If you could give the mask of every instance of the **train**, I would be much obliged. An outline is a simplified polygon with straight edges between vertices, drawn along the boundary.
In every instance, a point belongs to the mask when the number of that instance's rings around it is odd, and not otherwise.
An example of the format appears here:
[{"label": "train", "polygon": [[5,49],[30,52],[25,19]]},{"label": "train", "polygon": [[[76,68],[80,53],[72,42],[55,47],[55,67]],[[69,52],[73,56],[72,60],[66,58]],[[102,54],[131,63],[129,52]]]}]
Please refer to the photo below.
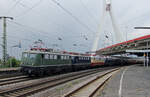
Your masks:
[{"label": "train", "polygon": [[31,76],[38,76],[51,75],[56,73],[67,72],[75,71],[80,70],[93,68],[98,67],[107,66],[120,65],[124,65],[128,63],[129,64],[128,60],[127,60],[123,58],[122,59],[117,57],[109,57],[94,55],[88,54],[84,54],[69,52],[61,52],[53,51],[46,49],[40,49],[32,48],[31,50],[22,52],[21,65],[21,72],[24,74]]}]

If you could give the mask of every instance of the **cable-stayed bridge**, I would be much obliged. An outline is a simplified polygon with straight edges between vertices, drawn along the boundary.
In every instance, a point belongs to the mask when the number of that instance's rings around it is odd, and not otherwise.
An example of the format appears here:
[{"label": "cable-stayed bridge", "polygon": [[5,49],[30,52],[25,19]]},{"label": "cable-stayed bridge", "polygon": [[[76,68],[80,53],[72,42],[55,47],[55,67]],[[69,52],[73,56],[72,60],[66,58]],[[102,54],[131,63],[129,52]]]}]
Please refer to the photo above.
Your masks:
[{"label": "cable-stayed bridge", "polygon": [[[126,40],[125,42],[125,38],[127,38],[127,36],[124,36],[123,38],[123,32],[120,31],[122,30],[120,30],[114,15],[112,9],[112,4],[111,0],[104,0],[103,3],[103,12],[102,19],[99,32],[97,32],[97,38],[96,36],[92,51],[96,51],[96,54],[101,55],[111,55],[127,53],[134,53],[130,50],[148,50],[150,48],[149,44],[150,40],[150,35],[148,35],[136,38],[131,40]],[[111,38],[112,38],[114,38],[110,40],[114,41],[112,45],[107,47],[101,48],[103,49],[98,49],[99,41],[103,41],[99,39],[101,38],[100,37],[104,31],[104,27],[106,14],[108,14],[110,17],[113,29],[113,33],[114,32]],[[149,27],[135,27],[135,29],[149,29]],[[110,38],[111,37],[106,36],[106,38]],[[142,53],[136,52],[140,55]],[[104,40],[103,42],[105,43]],[[135,54],[135,51],[134,52]],[[143,53],[142,54],[143,56]]]}]

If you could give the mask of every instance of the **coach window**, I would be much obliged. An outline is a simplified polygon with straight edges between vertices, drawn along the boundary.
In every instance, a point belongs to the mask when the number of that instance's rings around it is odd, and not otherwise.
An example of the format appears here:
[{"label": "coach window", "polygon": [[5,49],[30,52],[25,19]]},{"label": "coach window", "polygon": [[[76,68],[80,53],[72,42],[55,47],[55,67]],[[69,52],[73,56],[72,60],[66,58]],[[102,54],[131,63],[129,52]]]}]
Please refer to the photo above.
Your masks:
[{"label": "coach window", "polygon": [[71,60],[74,60],[76,58],[73,56],[71,56]]},{"label": "coach window", "polygon": [[83,58],[79,57],[79,61],[80,60]]}]

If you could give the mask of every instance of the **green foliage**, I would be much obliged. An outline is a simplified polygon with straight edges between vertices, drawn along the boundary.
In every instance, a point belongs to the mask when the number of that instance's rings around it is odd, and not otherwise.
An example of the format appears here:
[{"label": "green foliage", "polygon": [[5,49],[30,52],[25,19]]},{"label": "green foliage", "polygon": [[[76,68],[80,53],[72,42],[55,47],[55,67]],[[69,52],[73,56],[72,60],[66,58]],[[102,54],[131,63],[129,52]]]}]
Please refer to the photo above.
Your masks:
[{"label": "green foliage", "polygon": [[5,66],[3,64],[2,66],[2,61],[0,59],[0,65],[1,63],[0,68],[4,68],[15,67],[19,67],[21,62],[22,61],[15,59],[17,58],[9,58]]},{"label": "green foliage", "polygon": [[3,65],[1,63],[0,68],[9,68],[11,66],[7,65],[9,64]]},{"label": "green foliage", "polygon": [[14,58],[10,58],[8,61],[8,64],[12,67],[19,67],[21,62],[21,61]]}]

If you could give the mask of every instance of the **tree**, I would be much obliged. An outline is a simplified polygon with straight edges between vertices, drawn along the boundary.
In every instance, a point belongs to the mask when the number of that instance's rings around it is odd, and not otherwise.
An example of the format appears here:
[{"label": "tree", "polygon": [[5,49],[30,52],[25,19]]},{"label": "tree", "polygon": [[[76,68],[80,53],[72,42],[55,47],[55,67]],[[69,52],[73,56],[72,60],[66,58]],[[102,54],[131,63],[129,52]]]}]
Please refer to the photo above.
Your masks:
[{"label": "tree", "polygon": [[8,63],[11,67],[19,67],[21,62],[22,61],[15,59],[17,58],[11,57],[13,58],[9,58]]}]

